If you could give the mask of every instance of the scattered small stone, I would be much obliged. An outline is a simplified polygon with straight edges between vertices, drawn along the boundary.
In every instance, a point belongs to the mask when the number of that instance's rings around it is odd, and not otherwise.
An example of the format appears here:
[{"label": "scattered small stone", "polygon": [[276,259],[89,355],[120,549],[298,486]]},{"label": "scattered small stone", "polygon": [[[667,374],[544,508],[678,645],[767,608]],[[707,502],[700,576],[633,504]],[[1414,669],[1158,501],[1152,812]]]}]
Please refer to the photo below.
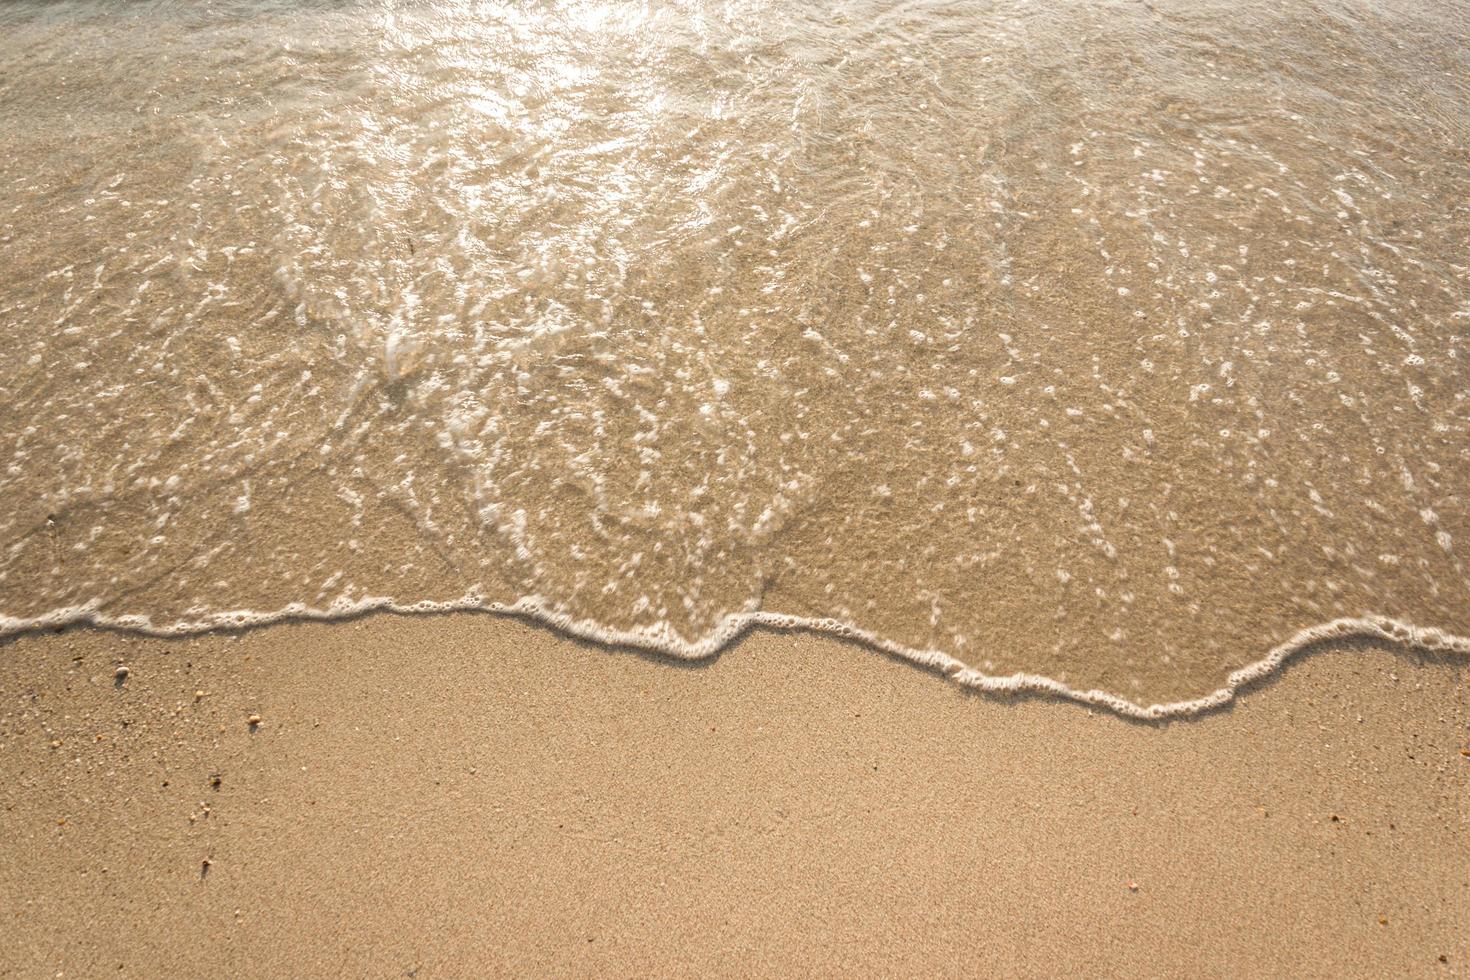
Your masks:
[{"label": "scattered small stone", "polygon": [[221,788],[222,781],[222,777],[220,773],[215,773],[210,776],[209,781],[211,788],[217,791]]},{"label": "scattered small stone", "polygon": [[208,695],[206,691],[200,690],[196,690],[194,693],[194,700],[197,702],[201,700]]},{"label": "scattered small stone", "polygon": [[1388,919],[1385,917],[1379,917],[1378,922],[1381,926],[1386,926],[1388,923]]},{"label": "scattered small stone", "polygon": [[55,749],[59,749],[62,745],[61,740],[57,739],[53,739],[50,743],[51,748]]},{"label": "scattered small stone", "polygon": [[119,665],[114,672],[115,685],[119,687],[126,683],[130,675],[130,669],[124,665]]},{"label": "scattered small stone", "polygon": [[1135,893],[1139,891],[1140,885],[1135,881],[1131,880],[1127,882],[1128,891]]},{"label": "scattered small stone", "polygon": [[200,872],[201,878],[207,876],[212,865],[212,859],[206,858],[201,861],[201,868]]},{"label": "scattered small stone", "polygon": [[262,722],[262,717],[258,714],[252,714],[247,717],[247,723],[252,730],[258,727]]}]

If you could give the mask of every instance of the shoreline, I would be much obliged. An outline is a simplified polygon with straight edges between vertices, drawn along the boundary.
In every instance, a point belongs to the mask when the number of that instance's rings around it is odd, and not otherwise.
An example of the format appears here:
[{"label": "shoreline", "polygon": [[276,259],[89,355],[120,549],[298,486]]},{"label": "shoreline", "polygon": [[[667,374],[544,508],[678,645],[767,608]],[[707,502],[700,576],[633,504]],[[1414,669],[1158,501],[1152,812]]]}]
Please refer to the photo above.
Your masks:
[{"label": "shoreline", "polygon": [[1304,628],[1270,649],[1264,657],[1229,672],[1223,686],[1196,698],[1146,704],[1097,688],[1078,688],[1042,674],[989,675],[939,650],[917,650],[840,620],[808,618],[760,610],[727,614],[716,628],[692,642],[668,629],[616,630],[553,611],[540,597],[527,596],[511,604],[487,601],[473,593],[456,600],[402,603],[389,597],[368,597],[350,602],[339,600],[322,609],[295,602],[271,613],[248,610],[219,611],[200,618],[157,627],[144,615],[99,616],[93,603],[55,609],[29,619],[0,615],[0,643],[30,634],[81,627],[162,639],[236,633],[284,624],[349,622],[380,614],[403,616],[445,616],[458,613],[476,613],[518,620],[570,639],[609,649],[630,649],[648,652],[670,661],[700,662],[715,658],[756,631],[794,632],[839,640],[910,663],[943,676],[962,687],[1000,695],[1035,694],[1104,709],[1131,720],[1155,721],[1206,716],[1229,706],[1243,692],[1279,673],[1289,661],[1318,649],[1362,641],[1381,643],[1404,651],[1470,657],[1470,638],[1433,627],[1422,627],[1380,614],[1340,618]]},{"label": "shoreline", "polygon": [[1052,698],[983,696],[891,659],[810,634],[754,632],[716,659],[686,663],[596,647],[511,618],[379,616],[340,624],[295,623],[233,634],[162,640],[85,629],[12,638],[0,645],[0,795],[10,832],[0,844],[0,890],[14,897],[0,974],[165,974],[212,969],[277,974],[455,975],[579,969],[621,973],[884,972],[1053,974],[1062,970],[1454,976],[1466,970],[1470,947],[1461,916],[1470,873],[1470,664],[1366,646],[1347,655],[1307,656],[1210,717],[1141,724]]}]

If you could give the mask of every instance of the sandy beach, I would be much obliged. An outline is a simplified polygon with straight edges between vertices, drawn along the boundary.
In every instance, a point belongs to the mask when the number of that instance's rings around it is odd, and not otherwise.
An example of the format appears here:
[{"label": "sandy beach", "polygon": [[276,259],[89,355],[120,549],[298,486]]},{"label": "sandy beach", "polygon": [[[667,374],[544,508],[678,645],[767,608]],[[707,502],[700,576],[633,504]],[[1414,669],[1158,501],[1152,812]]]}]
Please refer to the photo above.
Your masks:
[{"label": "sandy beach", "polygon": [[1190,721],[1148,726],[1063,701],[978,696],[903,662],[824,638],[757,631],[710,663],[694,666],[586,645],[512,619],[384,616],[162,642],[89,630],[9,639],[0,658],[0,894],[5,895],[2,976],[638,974],[1114,974],[1456,976],[1470,964],[1470,664],[1363,645],[1305,656],[1224,711]]},{"label": "sandy beach", "polygon": [[1470,0],[917,1],[623,0],[8,0],[0,9],[0,977],[918,976],[1470,977],[1470,16]]}]

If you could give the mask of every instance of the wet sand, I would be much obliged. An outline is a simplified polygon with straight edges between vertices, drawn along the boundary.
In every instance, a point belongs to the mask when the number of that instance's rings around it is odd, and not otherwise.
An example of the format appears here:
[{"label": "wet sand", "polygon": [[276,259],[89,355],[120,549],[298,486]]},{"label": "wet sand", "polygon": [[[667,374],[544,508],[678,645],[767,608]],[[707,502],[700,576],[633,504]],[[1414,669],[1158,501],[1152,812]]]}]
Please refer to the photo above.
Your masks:
[{"label": "wet sand", "polygon": [[1470,971],[1470,663],[1363,645],[1304,656],[1226,710],[1195,720],[1148,726],[1066,702],[977,696],[905,663],[821,637],[756,632],[710,663],[688,666],[582,644],[510,619],[468,615],[279,626],[243,634],[165,641],[83,630],[13,639],[0,646],[1,976],[316,975],[449,976],[538,972],[625,974],[1125,973],[1454,976]]}]

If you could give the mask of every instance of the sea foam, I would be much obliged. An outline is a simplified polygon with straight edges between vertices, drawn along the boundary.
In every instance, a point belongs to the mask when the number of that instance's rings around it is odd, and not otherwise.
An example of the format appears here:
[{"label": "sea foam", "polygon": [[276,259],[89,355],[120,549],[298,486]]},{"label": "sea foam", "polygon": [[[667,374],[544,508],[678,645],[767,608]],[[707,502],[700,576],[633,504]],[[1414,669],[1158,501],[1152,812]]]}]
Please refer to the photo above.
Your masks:
[{"label": "sea foam", "polygon": [[1238,693],[1282,668],[1291,658],[1312,648],[1357,639],[1379,641],[1400,649],[1470,656],[1470,639],[1377,616],[1340,619],[1305,628],[1270,650],[1264,657],[1230,673],[1224,686],[1192,699],[1143,705],[1106,690],[1074,688],[1056,679],[1028,672],[995,677],[973,668],[940,651],[916,649],[896,643],[849,623],[756,611],[730,614],[711,633],[690,641],[668,628],[615,630],[553,610],[542,600],[531,596],[509,604],[488,601],[474,594],[456,600],[404,602],[383,596],[339,602],[322,609],[295,603],[273,612],[238,610],[215,612],[190,621],[155,624],[142,615],[103,615],[87,605],[54,610],[28,619],[0,616],[0,638],[76,626],[89,626],[148,636],[171,638],[249,629],[290,622],[332,622],[377,613],[424,615],[477,612],[516,617],[541,624],[572,637],[610,646],[641,649],[684,660],[711,659],[753,628],[808,632],[853,642],[933,670],[957,684],[989,693],[1047,695],[1101,708],[1135,720],[1163,720],[1207,713],[1230,705]]}]

